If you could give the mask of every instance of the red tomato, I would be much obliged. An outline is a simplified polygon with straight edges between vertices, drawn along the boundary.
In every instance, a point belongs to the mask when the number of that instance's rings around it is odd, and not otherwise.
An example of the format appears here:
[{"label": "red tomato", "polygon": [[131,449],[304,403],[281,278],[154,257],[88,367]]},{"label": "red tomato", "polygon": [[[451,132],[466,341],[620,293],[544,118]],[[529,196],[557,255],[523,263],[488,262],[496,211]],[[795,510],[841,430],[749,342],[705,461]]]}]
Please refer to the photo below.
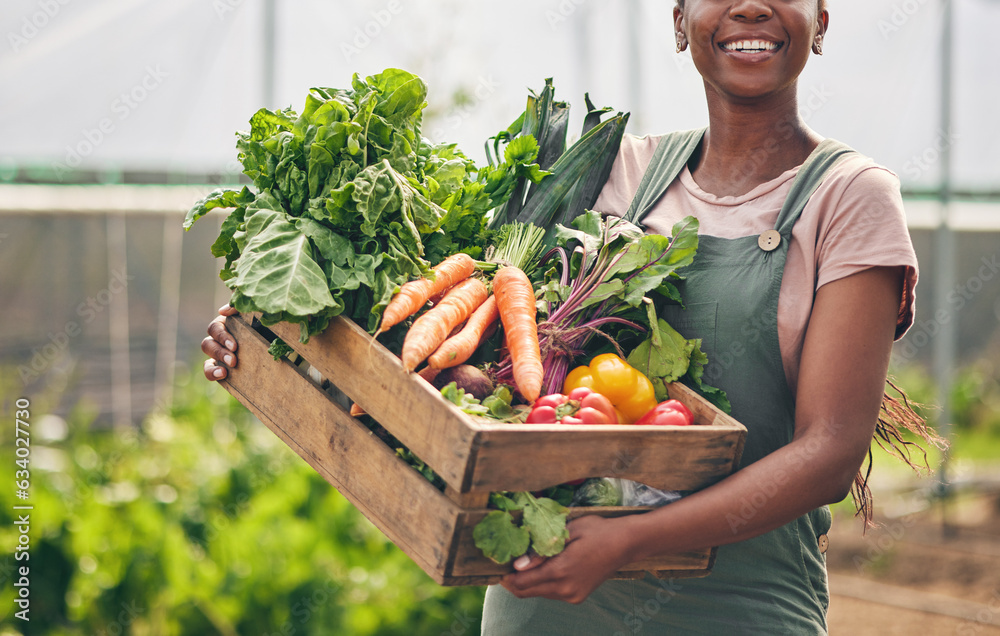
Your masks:
[{"label": "red tomato", "polygon": [[568,401],[571,397],[557,393],[553,393],[540,397],[534,402],[533,407],[536,408],[543,406],[549,406],[554,408]]},{"label": "red tomato", "polygon": [[674,399],[670,399],[663,403],[665,404],[669,404],[676,410],[684,414],[687,420],[689,426],[694,423],[694,416],[690,409],[683,403]]},{"label": "red tomato", "polygon": [[533,408],[526,419],[526,423],[548,423],[552,424],[557,423],[556,412],[555,408],[551,406],[543,406],[545,405]]},{"label": "red tomato", "polygon": [[[637,425],[663,425],[686,426],[692,424],[693,420],[687,407],[674,400],[669,400],[659,404],[634,423]],[[683,409],[683,411],[676,407],[678,403]]]}]

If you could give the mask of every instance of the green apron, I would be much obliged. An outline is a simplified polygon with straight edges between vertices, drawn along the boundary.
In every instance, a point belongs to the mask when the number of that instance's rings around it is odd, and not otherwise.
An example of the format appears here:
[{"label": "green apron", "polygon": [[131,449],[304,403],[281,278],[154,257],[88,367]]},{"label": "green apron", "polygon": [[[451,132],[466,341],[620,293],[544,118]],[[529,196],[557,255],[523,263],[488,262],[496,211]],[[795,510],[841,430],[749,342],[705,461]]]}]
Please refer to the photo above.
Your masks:
[{"label": "green apron", "polygon": [[[520,600],[498,585],[487,590],[482,634],[495,635],[658,634],[826,634],[826,612],[829,602],[825,558],[817,545],[831,527],[830,510],[824,506],[762,536],[719,548],[712,573],[705,578],[660,580],[648,575],[643,579],[605,582],[580,606],[540,598]],[[825,140],[816,148],[798,172],[773,230],[762,235],[730,239],[701,235],[696,259],[687,269],[679,291],[686,307],[663,306],[658,313],[687,338],[702,338],[702,347],[709,359],[704,382],[725,389],[732,404],[732,415],[749,429],[740,466],[746,466],[792,441],[794,430],[794,397],[787,383],[780,352],[777,328],[778,297],[793,225],[830,168],[852,150],[837,141]],[[640,223],[689,160],[705,133],[703,129],[670,134],[661,139],[626,216],[635,223]],[[735,531],[755,515],[783,481],[780,475],[726,516]]]}]

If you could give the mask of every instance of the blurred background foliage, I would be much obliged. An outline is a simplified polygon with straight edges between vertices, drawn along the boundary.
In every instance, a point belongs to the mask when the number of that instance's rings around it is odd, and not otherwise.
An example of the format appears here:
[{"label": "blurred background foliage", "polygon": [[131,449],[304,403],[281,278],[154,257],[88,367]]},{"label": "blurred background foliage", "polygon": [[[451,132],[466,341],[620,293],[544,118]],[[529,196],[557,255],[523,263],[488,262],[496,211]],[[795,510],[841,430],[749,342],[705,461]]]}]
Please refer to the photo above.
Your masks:
[{"label": "blurred background foliage", "polygon": [[[15,562],[11,551],[0,558],[2,634],[87,635],[242,635],[279,636],[333,634],[478,634],[484,588],[446,588],[438,586],[314,471],[222,389],[199,378],[181,380],[170,409],[150,414],[139,428],[121,433],[91,426],[95,411],[81,402],[66,419],[42,416],[56,395],[32,397],[31,538],[30,562]],[[30,566],[30,625],[14,618],[15,566]],[[16,546],[18,530],[12,519],[13,487],[0,491],[0,543]],[[8,370],[2,389],[5,402],[14,402],[17,381]]]},{"label": "blurred background foliage", "polygon": [[[172,406],[147,415],[140,427],[122,432],[94,426],[95,409],[81,401],[66,419],[44,414],[59,396],[43,393],[32,398],[31,559],[17,564],[9,552],[1,559],[0,634],[104,635],[200,634],[282,636],[321,634],[478,634],[484,588],[446,588],[438,586],[317,474],[221,388],[189,374],[179,376]],[[954,458],[984,462],[1000,457],[1000,368],[985,358],[961,369],[954,384],[955,423]],[[897,369],[896,378],[915,402],[929,404],[934,396],[933,382],[920,365]],[[30,565],[31,611],[30,632],[13,615],[15,566]],[[15,545],[18,532],[12,516],[13,489],[0,489],[0,543]],[[8,406],[19,396],[16,374],[9,368],[3,375],[2,396]],[[900,463],[876,455],[875,476],[906,469]],[[932,468],[941,460],[939,452],[930,456]],[[875,489],[876,499],[892,494]]]}]

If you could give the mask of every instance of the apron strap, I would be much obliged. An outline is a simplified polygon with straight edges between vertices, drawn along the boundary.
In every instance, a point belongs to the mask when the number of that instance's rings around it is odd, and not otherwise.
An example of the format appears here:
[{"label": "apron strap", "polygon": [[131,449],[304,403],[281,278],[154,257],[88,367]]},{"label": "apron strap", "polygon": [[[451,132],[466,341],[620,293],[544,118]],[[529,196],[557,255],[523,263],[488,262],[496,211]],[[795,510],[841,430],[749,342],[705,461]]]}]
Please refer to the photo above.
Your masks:
[{"label": "apron strap", "polygon": [[[678,176],[702,140],[706,128],[676,132],[663,136],[656,148],[624,219],[638,226],[669,186]],[[802,212],[809,199],[833,167],[848,155],[856,152],[847,145],[832,139],[824,139],[811,153],[798,172],[776,221],[775,228],[786,241],[790,240],[792,228]]]},{"label": "apron strap", "polygon": [[847,145],[832,139],[824,139],[813,151],[802,165],[795,178],[776,221],[775,228],[785,241],[790,240],[792,228],[804,209],[809,199],[825,178],[827,174],[836,164],[847,156],[856,152]]},{"label": "apron strap", "polygon": [[707,128],[675,132],[663,136],[658,144],[627,212],[624,218],[633,224],[641,227],[641,222],[669,186],[680,173],[701,141]]}]

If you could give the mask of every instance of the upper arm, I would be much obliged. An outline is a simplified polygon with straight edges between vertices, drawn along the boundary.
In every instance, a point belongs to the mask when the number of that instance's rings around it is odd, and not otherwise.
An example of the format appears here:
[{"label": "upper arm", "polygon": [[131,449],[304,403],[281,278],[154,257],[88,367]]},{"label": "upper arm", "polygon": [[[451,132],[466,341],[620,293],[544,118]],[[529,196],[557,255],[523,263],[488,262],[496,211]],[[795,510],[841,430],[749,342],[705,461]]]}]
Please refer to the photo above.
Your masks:
[{"label": "upper arm", "polygon": [[882,400],[903,285],[904,267],[871,267],[824,285],[817,291],[813,309],[806,332],[796,393],[795,437],[819,439],[825,449],[833,454],[838,467],[837,475],[830,475],[848,487],[869,449]]}]

